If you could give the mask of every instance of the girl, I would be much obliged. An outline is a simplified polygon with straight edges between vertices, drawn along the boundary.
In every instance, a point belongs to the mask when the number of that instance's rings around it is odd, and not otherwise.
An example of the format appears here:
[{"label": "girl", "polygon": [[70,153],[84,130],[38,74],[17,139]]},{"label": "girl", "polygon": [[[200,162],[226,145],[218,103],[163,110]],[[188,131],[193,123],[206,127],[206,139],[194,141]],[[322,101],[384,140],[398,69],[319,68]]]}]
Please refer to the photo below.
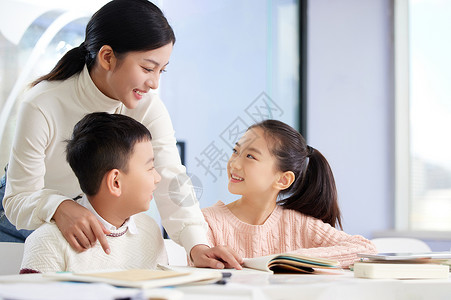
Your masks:
[{"label": "girl", "polygon": [[237,142],[227,166],[229,182],[228,189],[232,194],[241,195],[241,198],[227,205],[220,201],[211,207],[202,210],[209,226],[209,240],[212,245],[227,245],[236,251],[240,256],[249,258],[287,252],[294,252],[308,256],[340,260],[342,267],[347,267],[357,259],[357,253],[376,253],[376,247],[362,236],[352,236],[334,228],[338,225],[341,229],[341,216],[337,200],[337,194],[333,174],[327,161],[319,151],[307,145],[304,139],[296,130],[284,123],[274,120],[267,120],[250,127],[241,139]]},{"label": "girl", "polygon": [[[65,160],[64,140],[70,137],[72,128],[86,114],[94,112],[105,112],[127,115],[144,124],[154,136],[155,167],[163,178],[155,196],[164,227],[172,238],[184,247],[196,266],[224,267],[223,261],[233,267],[240,268],[237,257],[225,247],[207,248],[206,225],[189,181],[180,179],[186,177],[185,168],[181,165],[171,120],[163,103],[153,91],[158,88],[160,76],[168,64],[175,38],[174,33],[160,9],[147,0],[115,0],[108,3],[93,15],[86,28],[85,41],[64,55],[51,72],[35,81],[21,104],[15,136],[10,159],[3,207],[7,217],[0,210],[0,241],[23,241],[29,232],[19,232],[15,229],[35,229],[45,222],[55,221],[65,238],[75,250],[82,251],[93,246],[98,239],[107,254],[110,250],[104,234],[110,231],[101,225],[92,213],[72,200],[82,193],[74,174]],[[174,182],[189,182],[173,188]]]}]

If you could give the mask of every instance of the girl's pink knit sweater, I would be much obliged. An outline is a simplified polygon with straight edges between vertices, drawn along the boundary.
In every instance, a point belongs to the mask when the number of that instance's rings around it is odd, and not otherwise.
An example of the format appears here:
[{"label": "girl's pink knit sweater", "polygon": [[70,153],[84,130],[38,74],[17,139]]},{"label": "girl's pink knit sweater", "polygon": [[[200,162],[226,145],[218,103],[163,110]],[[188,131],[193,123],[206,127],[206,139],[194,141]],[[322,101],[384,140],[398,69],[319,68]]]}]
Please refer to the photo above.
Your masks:
[{"label": "girl's pink knit sweater", "polygon": [[352,236],[334,228],[318,219],[300,213],[296,211],[277,206],[263,225],[250,225],[239,220],[220,200],[214,206],[202,209],[209,227],[208,238],[211,246],[226,245],[230,247],[244,258],[248,258],[288,252],[294,252],[311,257],[335,259],[339,261],[343,267],[347,267],[357,259],[357,253],[378,253],[372,242],[359,235]]}]

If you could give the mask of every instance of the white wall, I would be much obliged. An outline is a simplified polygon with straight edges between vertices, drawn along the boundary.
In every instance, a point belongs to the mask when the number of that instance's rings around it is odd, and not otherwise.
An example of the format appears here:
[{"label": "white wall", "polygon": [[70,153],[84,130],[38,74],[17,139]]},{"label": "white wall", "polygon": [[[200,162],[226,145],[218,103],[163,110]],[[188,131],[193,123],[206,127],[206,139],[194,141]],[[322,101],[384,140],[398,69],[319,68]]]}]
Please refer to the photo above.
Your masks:
[{"label": "white wall", "polygon": [[307,139],[310,144],[321,151],[329,161],[335,176],[344,222],[344,231],[353,234],[361,234],[369,238],[374,231],[389,229],[393,227],[393,183],[394,179],[393,160],[394,147],[393,138],[394,125],[393,118],[393,79],[392,4],[390,0],[313,0],[308,2],[308,30]]}]

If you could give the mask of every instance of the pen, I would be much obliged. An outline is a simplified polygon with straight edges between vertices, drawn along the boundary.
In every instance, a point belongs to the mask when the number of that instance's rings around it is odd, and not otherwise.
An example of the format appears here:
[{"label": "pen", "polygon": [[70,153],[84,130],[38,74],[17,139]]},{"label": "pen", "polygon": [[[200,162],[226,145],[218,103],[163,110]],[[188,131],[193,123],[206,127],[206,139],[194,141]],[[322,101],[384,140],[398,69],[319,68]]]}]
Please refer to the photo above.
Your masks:
[{"label": "pen", "polygon": [[222,272],[222,279],[216,282],[215,284],[224,285],[227,283],[226,279],[231,277],[232,275],[232,273],[230,272]]}]

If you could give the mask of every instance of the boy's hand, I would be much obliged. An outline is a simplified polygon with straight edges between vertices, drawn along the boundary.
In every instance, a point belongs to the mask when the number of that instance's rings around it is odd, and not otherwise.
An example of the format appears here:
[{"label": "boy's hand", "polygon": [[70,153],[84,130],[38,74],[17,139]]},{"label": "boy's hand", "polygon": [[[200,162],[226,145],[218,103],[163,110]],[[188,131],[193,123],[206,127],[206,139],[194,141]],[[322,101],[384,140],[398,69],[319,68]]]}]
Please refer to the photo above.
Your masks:
[{"label": "boy's hand", "polygon": [[89,210],[72,200],[69,199],[62,202],[58,207],[53,217],[58,227],[67,241],[74,250],[81,252],[86,250],[95,245],[96,241],[99,240],[100,244],[107,255],[111,252],[105,235],[110,233],[97,219]]},{"label": "boy's hand", "polygon": [[230,268],[234,268],[240,270],[242,269],[241,264],[243,263],[243,259],[233,250],[227,246],[218,246],[210,248],[206,245],[199,244],[199,245],[194,246],[191,250],[190,256],[192,261],[196,267],[208,267],[217,269]]}]

